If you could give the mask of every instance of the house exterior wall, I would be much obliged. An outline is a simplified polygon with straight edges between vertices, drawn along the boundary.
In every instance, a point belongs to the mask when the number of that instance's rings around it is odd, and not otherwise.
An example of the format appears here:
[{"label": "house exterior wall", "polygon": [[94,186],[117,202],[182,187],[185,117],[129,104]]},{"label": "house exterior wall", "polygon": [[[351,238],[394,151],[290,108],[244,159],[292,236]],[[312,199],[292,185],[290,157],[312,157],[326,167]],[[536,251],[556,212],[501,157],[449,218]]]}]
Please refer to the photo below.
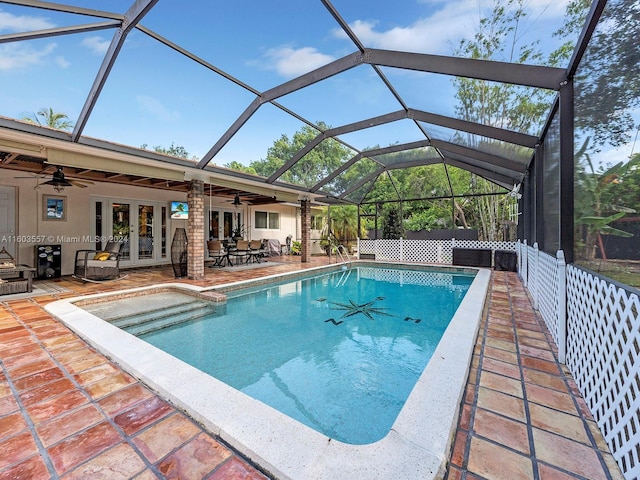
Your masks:
[{"label": "house exterior wall", "polygon": [[[53,190],[52,186],[40,184],[47,179],[13,177],[31,177],[31,174],[17,171],[3,170],[0,185],[16,186],[16,231],[14,240],[16,244],[15,262],[35,266],[35,245],[60,244],[62,251],[62,275],[72,275],[75,252],[82,249],[93,249],[95,245],[91,236],[92,222],[92,199],[97,197],[160,202],[183,201],[187,202],[187,193],[140,187],[139,185],[128,185],[96,183],[85,188],[69,187],[59,194]],[[254,239],[270,238],[279,239],[284,245],[287,234],[293,234],[295,239],[298,235],[296,224],[297,207],[290,205],[275,204],[259,207],[246,206],[246,214],[257,209],[269,211],[278,211],[280,215],[280,229],[276,231],[250,228],[249,235]],[[43,195],[65,196],[66,204],[65,220],[43,220]],[[188,229],[187,220],[173,220],[168,221],[167,241],[169,245],[177,227]],[[211,208],[229,209],[227,199],[211,198]],[[151,264],[170,263],[170,256]],[[207,210],[209,205],[209,199],[205,194],[204,200]],[[203,234],[203,249],[205,239]]]}]

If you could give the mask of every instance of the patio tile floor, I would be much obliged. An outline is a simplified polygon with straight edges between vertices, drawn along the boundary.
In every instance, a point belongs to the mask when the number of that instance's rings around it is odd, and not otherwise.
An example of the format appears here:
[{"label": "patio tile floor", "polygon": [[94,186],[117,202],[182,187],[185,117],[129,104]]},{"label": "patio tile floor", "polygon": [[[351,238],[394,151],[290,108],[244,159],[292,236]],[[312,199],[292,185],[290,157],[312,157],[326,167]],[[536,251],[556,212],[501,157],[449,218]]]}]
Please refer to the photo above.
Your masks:
[{"label": "patio tile floor", "polygon": [[[182,413],[98,353],[43,310],[43,305],[61,298],[175,281],[171,268],[132,269],[124,280],[100,284],[84,283],[65,277],[58,283],[71,291],[18,300],[0,300],[0,480],[17,479],[206,479],[263,479],[267,476]],[[567,370],[555,360],[555,347],[515,273],[493,272],[490,294],[475,349],[446,476],[450,480],[500,479],[513,480],[623,479]],[[299,257],[281,257],[282,265],[238,271],[207,269],[204,281],[177,280],[185,283],[206,286],[327,264],[327,257],[313,258],[311,263],[301,265]]]}]

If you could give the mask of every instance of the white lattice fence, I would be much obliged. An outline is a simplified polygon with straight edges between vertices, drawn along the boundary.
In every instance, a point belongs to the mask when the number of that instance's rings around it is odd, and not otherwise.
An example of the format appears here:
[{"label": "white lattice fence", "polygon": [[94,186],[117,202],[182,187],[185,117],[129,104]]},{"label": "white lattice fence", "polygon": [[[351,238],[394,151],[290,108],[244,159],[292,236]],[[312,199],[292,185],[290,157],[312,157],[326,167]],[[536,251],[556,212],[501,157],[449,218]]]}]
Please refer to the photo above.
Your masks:
[{"label": "white lattice fence", "polygon": [[538,301],[538,308],[543,319],[556,344],[559,344],[558,331],[558,279],[559,271],[557,258],[543,252],[538,252],[538,266],[537,273],[544,281],[538,283],[537,293]]},{"label": "white lattice fence", "polygon": [[627,479],[640,479],[640,303],[638,296],[574,266],[569,266],[567,270],[567,311],[568,317],[567,364],[613,455]]},{"label": "white lattice fence", "polygon": [[[402,240],[403,250],[403,260],[410,262],[444,263],[444,248],[452,243],[449,241],[427,240]],[[450,246],[447,250],[451,251]],[[449,264],[451,260],[449,256]]]},{"label": "white lattice fence", "polygon": [[504,250],[515,250],[516,244],[515,242],[497,241],[490,241],[468,240],[453,240],[453,247],[458,248],[481,249]]},{"label": "white lattice fence", "polygon": [[463,240],[432,240],[379,239],[375,240],[359,240],[359,255],[374,255],[377,260],[414,262],[419,263],[427,263],[452,264],[453,260],[453,248],[477,248],[497,250],[515,250],[517,244],[513,242],[490,242]]}]

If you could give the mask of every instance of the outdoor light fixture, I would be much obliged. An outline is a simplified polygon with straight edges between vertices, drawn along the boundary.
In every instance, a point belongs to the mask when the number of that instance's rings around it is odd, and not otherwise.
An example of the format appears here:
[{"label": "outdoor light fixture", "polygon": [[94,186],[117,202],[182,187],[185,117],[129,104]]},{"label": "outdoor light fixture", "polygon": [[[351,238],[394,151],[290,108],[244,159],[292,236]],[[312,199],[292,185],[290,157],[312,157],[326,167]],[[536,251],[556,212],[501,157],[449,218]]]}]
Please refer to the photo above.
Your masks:
[{"label": "outdoor light fixture", "polygon": [[72,184],[66,180],[63,173],[62,168],[58,167],[58,168],[53,174],[52,179],[46,182],[43,182],[43,184],[48,185],[52,185],[55,191],[59,193],[63,191],[65,187],[73,186]]},{"label": "outdoor light fixture", "polygon": [[242,205],[240,198],[238,194],[236,194],[234,199],[232,203],[232,205],[237,206],[235,207]]}]

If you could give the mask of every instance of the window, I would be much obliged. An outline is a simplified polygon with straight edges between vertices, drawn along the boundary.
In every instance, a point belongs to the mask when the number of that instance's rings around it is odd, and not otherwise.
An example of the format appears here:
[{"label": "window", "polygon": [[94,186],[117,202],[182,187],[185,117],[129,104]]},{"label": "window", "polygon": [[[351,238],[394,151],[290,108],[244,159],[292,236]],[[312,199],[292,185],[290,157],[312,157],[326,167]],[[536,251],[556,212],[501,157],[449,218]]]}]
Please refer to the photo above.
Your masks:
[{"label": "window", "polygon": [[280,228],[279,213],[267,212],[255,211],[255,229],[270,229],[274,230]]},{"label": "window", "polygon": [[313,230],[322,230],[324,225],[324,216],[312,215],[311,218],[311,227],[309,227]]}]

